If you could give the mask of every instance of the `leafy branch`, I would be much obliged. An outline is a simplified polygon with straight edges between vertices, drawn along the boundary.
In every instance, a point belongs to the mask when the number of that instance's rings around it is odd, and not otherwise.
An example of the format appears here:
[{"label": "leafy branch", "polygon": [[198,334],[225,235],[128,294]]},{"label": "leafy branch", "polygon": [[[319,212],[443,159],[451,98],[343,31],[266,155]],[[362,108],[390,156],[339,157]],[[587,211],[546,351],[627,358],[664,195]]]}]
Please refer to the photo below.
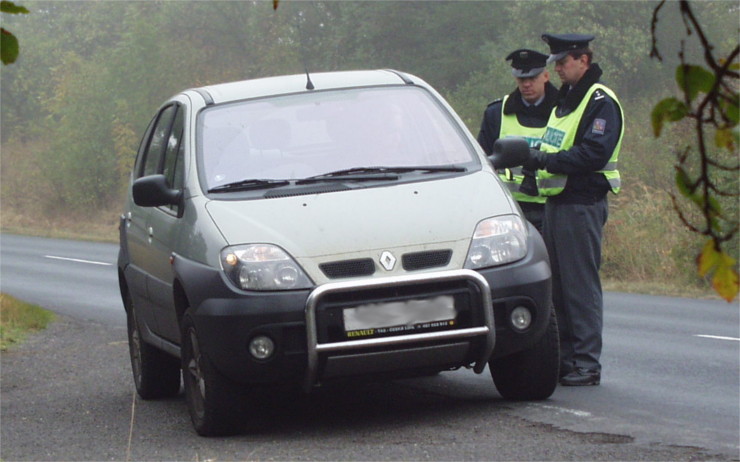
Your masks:
[{"label": "leafy branch", "polygon": [[[697,258],[697,269],[700,276],[711,276],[713,289],[729,302],[737,296],[739,288],[737,262],[727,251],[727,243],[737,235],[740,229],[736,208],[726,211],[721,205],[721,198],[731,198],[730,202],[736,205],[739,195],[736,182],[730,181],[730,187],[722,185],[721,176],[739,172],[738,149],[740,134],[738,127],[740,116],[738,90],[740,45],[736,46],[725,58],[715,59],[713,48],[692,10],[688,0],[680,0],[678,4],[685,27],[686,36],[696,35],[702,48],[705,66],[686,64],[684,51],[685,43],[681,40],[680,63],[676,70],[675,77],[683,98],[669,97],[659,102],[652,111],[652,125],[655,136],[660,137],[664,122],[675,122],[687,119],[692,120],[696,136],[694,146],[687,146],[677,154],[676,175],[676,184],[681,195],[688,200],[702,214],[698,223],[686,216],[676,195],[671,194],[674,207],[681,221],[689,230],[708,238]],[[667,2],[663,0],[654,9],[651,25],[652,45],[650,56],[662,61],[657,45],[656,31],[658,23],[658,14]],[[710,152],[711,137],[714,133],[714,145],[722,152],[730,153],[730,165],[717,158],[718,152]],[[693,147],[698,151],[698,173],[689,173],[689,160],[693,161],[694,153]]]},{"label": "leafy branch", "polygon": [[[16,37],[9,31],[4,28],[0,27],[0,60],[5,65],[15,62],[19,53],[19,43]],[[8,14],[28,14],[29,12],[25,7],[17,5],[10,1],[2,0],[4,1],[0,1],[0,12]]]}]

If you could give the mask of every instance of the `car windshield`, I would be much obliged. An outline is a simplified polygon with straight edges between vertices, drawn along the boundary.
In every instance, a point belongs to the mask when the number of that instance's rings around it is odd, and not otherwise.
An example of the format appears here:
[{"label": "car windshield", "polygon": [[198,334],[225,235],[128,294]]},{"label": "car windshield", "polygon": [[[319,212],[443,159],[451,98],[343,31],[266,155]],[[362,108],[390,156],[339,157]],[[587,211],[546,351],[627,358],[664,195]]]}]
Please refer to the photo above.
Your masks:
[{"label": "car windshield", "polygon": [[[198,154],[206,190],[250,179],[271,180],[299,180],[350,169],[420,167],[420,173],[462,171],[480,165],[470,143],[444,108],[426,91],[418,87],[401,86],[397,87],[351,89],[308,93],[232,103],[208,108],[200,113],[198,125]],[[435,169],[435,167],[455,167],[448,169]]]}]

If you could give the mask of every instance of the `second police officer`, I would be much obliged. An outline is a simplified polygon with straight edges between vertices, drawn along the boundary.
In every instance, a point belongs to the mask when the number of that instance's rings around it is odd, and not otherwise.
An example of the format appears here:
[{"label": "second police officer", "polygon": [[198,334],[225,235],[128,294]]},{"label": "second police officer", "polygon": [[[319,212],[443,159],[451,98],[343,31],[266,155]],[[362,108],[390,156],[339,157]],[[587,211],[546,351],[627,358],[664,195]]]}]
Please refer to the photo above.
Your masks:
[{"label": "second police officer", "polygon": [[[506,136],[517,136],[526,138],[532,147],[537,146],[544,133],[550,113],[557,99],[557,89],[550,81],[549,73],[546,68],[548,56],[533,50],[525,49],[518,49],[509,54],[505,60],[511,61],[512,73],[518,87],[511,93],[494,101],[486,108],[478,137],[478,141],[486,154],[490,155],[495,141]],[[534,172],[523,171],[520,167],[500,171],[501,178],[508,187],[519,204],[526,218],[541,232],[545,198],[537,194]],[[529,181],[523,185],[525,174],[530,175]]]}]

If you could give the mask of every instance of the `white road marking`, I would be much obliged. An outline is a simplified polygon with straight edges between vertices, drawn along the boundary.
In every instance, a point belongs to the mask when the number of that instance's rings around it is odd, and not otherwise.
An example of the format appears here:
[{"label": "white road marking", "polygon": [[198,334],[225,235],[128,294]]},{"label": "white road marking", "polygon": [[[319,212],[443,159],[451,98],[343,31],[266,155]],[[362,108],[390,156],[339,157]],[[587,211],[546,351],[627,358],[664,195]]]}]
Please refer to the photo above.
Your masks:
[{"label": "white road marking", "polygon": [[540,404],[539,407],[546,409],[555,410],[553,411],[559,412],[566,413],[574,415],[578,417],[589,417],[593,415],[589,412],[566,408],[562,407],[548,405],[544,405]]},{"label": "white road marking", "polygon": [[736,341],[740,341],[740,338],[727,337],[719,336],[697,334],[696,334],[693,336],[697,337],[713,339],[721,340]]},{"label": "white road marking", "polygon": [[112,264],[110,263],[94,261],[71,258],[57,256],[47,255],[46,254],[45,258],[60,260],[77,262],[82,263],[90,264],[107,266],[111,266]]}]

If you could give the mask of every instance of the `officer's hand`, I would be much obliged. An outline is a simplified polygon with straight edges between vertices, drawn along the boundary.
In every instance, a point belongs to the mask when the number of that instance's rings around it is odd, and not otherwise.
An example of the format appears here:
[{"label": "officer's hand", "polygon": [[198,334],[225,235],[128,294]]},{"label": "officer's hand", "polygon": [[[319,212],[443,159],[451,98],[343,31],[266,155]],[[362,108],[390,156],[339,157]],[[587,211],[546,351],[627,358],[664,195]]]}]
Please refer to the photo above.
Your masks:
[{"label": "officer's hand", "polygon": [[519,187],[519,192],[526,194],[530,196],[538,196],[539,194],[535,173],[535,172],[522,167],[522,170],[521,170],[523,177],[522,181]]},{"label": "officer's hand", "polygon": [[536,149],[529,149],[529,158],[523,165],[523,169],[533,171],[544,169],[546,165],[547,154],[543,152]]}]

